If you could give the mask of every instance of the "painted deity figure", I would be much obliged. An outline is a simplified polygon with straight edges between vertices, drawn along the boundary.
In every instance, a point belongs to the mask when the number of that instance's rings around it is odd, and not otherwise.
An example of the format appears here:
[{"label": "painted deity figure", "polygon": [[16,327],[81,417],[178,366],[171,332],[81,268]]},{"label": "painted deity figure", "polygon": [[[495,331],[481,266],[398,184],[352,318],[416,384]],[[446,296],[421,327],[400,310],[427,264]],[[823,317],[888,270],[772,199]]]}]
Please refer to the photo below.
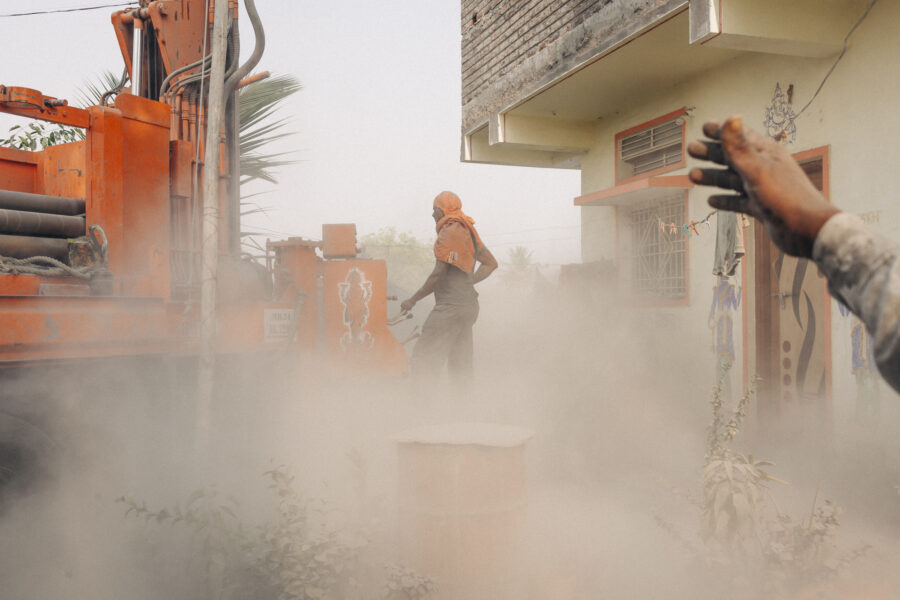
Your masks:
[{"label": "painted deity figure", "polygon": [[372,346],[374,341],[371,333],[364,329],[369,317],[369,303],[372,297],[372,282],[367,280],[363,272],[354,267],[349,270],[344,282],[339,283],[339,297],[344,307],[343,316],[343,322],[347,330],[342,336],[340,342],[342,347],[346,350],[352,347],[361,347],[368,348]]}]

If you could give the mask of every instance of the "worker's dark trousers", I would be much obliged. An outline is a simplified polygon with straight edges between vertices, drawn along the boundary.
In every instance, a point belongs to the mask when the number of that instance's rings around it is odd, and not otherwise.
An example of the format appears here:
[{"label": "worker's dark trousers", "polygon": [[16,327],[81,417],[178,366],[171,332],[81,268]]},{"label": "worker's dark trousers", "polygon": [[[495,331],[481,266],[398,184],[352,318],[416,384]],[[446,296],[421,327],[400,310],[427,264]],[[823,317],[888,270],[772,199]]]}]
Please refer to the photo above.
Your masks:
[{"label": "worker's dark trousers", "polygon": [[446,361],[451,381],[466,385],[471,381],[473,369],[473,343],[472,328],[478,316],[479,307],[477,303],[462,305],[439,304],[435,306],[423,325],[421,337],[418,339],[411,358],[411,368],[413,379],[420,383],[433,382]]}]

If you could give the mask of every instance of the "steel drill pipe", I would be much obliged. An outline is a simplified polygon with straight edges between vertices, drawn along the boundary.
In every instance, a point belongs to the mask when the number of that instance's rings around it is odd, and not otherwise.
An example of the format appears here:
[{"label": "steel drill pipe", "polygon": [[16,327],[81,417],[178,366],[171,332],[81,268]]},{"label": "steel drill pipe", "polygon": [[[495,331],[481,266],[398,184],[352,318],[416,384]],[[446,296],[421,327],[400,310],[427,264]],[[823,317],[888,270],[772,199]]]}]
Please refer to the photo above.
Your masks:
[{"label": "steel drill pipe", "polygon": [[52,196],[6,190],[0,190],[0,209],[14,210],[74,216],[85,214],[85,200],[81,199]]},{"label": "steel drill pipe", "polygon": [[68,258],[68,243],[66,239],[9,235],[0,235],[0,257],[6,257],[23,259],[38,256],[47,256],[65,262]]},{"label": "steel drill pipe", "polygon": [[0,234],[8,234],[32,236],[71,238],[85,235],[86,225],[84,217],[71,216],[14,210],[0,209]]}]

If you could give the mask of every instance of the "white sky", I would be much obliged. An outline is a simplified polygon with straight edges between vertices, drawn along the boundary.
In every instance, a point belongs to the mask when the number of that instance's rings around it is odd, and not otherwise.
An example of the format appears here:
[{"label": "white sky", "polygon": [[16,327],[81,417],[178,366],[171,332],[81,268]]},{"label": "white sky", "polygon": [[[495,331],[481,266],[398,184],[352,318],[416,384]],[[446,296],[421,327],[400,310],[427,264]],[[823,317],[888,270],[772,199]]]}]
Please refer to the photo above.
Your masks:
[{"label": "white sky", "polygon": [[[524,245],[533,251],[535,260],[546,264],[580,261],[580,215],[571,200],[579,194],[579,172],[460,163],[460,41],[458,0],[393,0],[384,4],[357,0],[341,2],[299,2],[291,0],[256,0],[268,42],[258,70],[294,74],[304,86],[282,109],[298,133],[283,145],[296,152],[297,164],[279,171],[280,184],[258,200],[269,209],[266,216],[257,216],[243,228],[271,231],[274,238],[296,235],[319,239],[322,223],[355,222],[361,235],[390,225],[426,240],[432,239],[431,200],[442,189],[451,189],[462,197],[464,210],[475,219],[482,236],[502,262],[511,246]],[[0,19],[0,46],[5,57],[0,71],[0,84],[37,88],[48,95],[73,99],[84,81],[107,69],[118,73],[123,64],[109,18],[115,7],[90,11]],[[115,0],[0,0],[0,14],[109,4]],[[252,51],[253,37],[249,21],[241,19],[242,55]],[[0,117],[0,135],[4,136],[13,119]]]}]

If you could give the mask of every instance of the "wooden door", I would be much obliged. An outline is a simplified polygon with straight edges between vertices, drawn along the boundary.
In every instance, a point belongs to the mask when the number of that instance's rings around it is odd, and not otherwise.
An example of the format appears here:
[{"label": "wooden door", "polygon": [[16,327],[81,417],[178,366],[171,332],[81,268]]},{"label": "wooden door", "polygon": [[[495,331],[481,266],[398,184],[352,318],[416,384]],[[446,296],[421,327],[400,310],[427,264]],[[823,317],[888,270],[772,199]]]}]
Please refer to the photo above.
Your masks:
[{"label": "wooden door", "polygon": [[[757,366],[763,381],[760,387],[759,403],[762,426],[768,431],[779,431],[786,435],[815,432],[815,437],[823,441],[830,438],[831,418],[830,379],[830,330],[829,303],[825,280],[811,261],[786,255],[775,247],[761,227],[756,227],[756,302]],[[811,157],[798,157],[798,161],[819,190],[824,191],[825,158],[821,154]]]}]

